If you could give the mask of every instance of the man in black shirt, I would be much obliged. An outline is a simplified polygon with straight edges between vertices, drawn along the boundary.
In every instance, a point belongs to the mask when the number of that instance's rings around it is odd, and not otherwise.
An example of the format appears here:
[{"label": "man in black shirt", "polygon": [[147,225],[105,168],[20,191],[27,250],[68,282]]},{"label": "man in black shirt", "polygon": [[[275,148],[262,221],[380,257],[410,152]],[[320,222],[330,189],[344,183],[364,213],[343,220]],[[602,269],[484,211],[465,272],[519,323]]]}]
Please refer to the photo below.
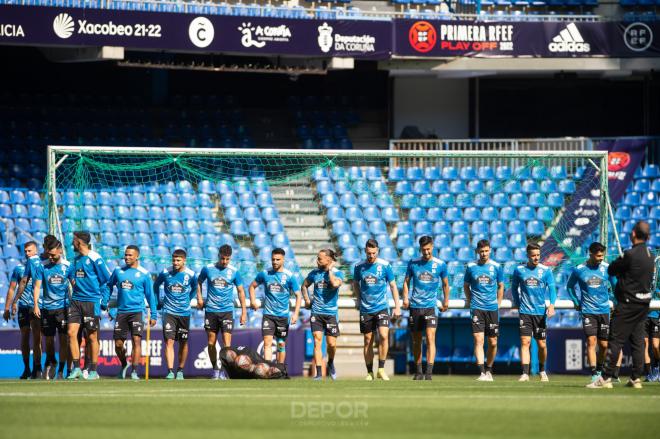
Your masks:
[{"label": "man in black shirt", "polygon": [[618,281],[615,288],[616,304],[611,323],[607,355],[602,377],[586,386],[590,388],[613,388],[611,381],[619,354],[626,340],[630,340],[633,360],[633,370],[627,386],[638,388],[642,387],[640,378],[642,374],[644,359],[644,327],[652,295],[652,289],[654,266],[654,258],[646,245],[650,232],[649,224],[643,221],[639,221],[635,225],[631,233],[632,248],[625,251],[623,255],[609,265],[608,274],[617,277]]}]

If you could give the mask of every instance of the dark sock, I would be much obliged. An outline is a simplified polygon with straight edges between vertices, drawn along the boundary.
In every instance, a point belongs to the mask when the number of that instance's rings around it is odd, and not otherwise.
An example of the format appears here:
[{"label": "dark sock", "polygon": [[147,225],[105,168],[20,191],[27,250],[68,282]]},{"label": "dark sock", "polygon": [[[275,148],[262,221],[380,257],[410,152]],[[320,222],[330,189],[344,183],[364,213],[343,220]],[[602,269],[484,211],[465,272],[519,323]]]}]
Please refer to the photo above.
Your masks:
[{"label": "dark sock", "polygon": [[617,378],[619,378],[620,366],[616,366],[614,369],[612,377],[616,379]]},{"label": "dark sock", "polygon": [[316,377],[321,377],[322,375],[322,366],[317,365],[316,368]]},{"label": "dark sock", "polygon": [[380,369],[384,368],[385,362],[385,360],[380,360],[379,358],[378,365],[379,369]]},{"label": "dark sock", "polygon": [[368,373],[373,373],[373,363],[368,363],[370,364],[366,364],[366,366]]},{"label": "dark sock", "polygon": [[128,364],[126,359],[124,357],[123,361],[121,358],[120,360],[122,369],[126,367],[127,365]]},{"label": "dark sock", "polygon": [[489,372],[492,373],[492,365],[486,365],[485,368],[485,372]]},{"label": "dark sock", "polygon": [[540,364],[539,365],[539,372],[544,372],[545,370],[545,365],[546,364],[542,363]]},{"label": "dark sock", "polygon": [[332,359],[328,359],[327,363],[327,367],[330,368],[332,368],[334,364],[334,358],[330,358]]},{"label": "dark sock", "polygon": [[485,369],[484,364],[478,364],[479,369],[481,374],[485,373]]},{"label": "dark sock", "polygon": [[137,371],[137,369],[134,363],[132,363],[130,368],[131,372],[132,373]]},{"label": "dark sock", "polygon": [[97,367],[97,363],[90,363],[90,366],[89,371],[91,372],[95,372]]},{"label": "dark sock", "polygon": [[595,372],[602,372],[603,370],[603,363],[598,363],[595,370],[597,371]]},{"label": "dark sock", "polygon": [[596,374],[598,370],[597,367],[591,367],[591,374],[594,375]]},{"label": "dark sock", "polygon": [[417,365],[416,363],[416,374],[420,374],[419,375],[423,374],[423,368],[422,363],[418,363]]},{"label": "dark sock", "polygon": [[644,370],[643,374],[646,375],[648,375],[650,372],[650,368],[651,364],[649,363],[645,363],[644,366]]},{"label": "dark sock", "polygon": [[653,368],[657,368],[659,364],[659,361],[656,359],[655,358],[652,362],[652,366]]},{"label": "dark sock", "polygon": [[434,363],[431,363],[427,362],[426,373],[427,375],[431,375],[433,372],[433,367]]},{"label": "dark sock", "polygon": [[530,371],[530,365],[528,364],[523,364],[522,367],[523,373],[529,375]]},{"label": "dark sock", "polygon": [[168,373],[174,373],[174,370],[171,368],[169,368],[168,371]]},{"label": "dark sock", "polygon": [[72,366],[75,370],[75,368],[80,368],[80,358],[73,358],[72,362]]},{"label": "dark sock", "polygon": [[58,369],[58,373],[63,373],[66,365],[66,362],[60,362],[59,365]]}]

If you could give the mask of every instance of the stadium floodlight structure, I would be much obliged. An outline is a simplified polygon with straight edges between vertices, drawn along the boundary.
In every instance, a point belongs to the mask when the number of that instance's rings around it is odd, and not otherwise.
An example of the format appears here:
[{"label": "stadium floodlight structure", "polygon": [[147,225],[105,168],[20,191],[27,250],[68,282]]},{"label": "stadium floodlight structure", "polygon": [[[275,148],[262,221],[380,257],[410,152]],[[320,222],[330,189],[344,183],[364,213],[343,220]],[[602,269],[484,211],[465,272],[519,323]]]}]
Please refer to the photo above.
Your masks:
[{"label": "stadium floodlight structure", "polygon": [[[96,219],[128,222],[131,227],[137,221],[161,224],[169,218],[175,225],[184,221],[184,217],[175,218],[186,207],[199,208],[202,198],[209,208],[196,212],[211,217],[187,216],[189,222],[212,222],[215,235],[230,233],[229,206],[222,202],[244,193],[254,193],[254,188],[269,192],[276,202],[293,207],[285,216],[297,217],[295,207],[301,199],[318,200],[315,215],[324,219],[326,229],[332,227],[321,194],[322,181],[329,181],[332,188],[374,202],[374,207],[391,204],[402,220],[407,220],[412,205],[429,210],[444,189],[461,216],[467,205],[482,212],[485,207],[471,205],[478,195],[489,204],[495,198],[514,196],[524,204],[526,214],[539,214],[532,220],[543,223],[543,233],[531,236],[524,227],[514,231],[528,239],[545,245],[552,241],[552,256],[542,249],[543,257],[554,256],[553,263],[558,270],[564,262],[577,263],[586,260],[586,238],[596,236],[604,243],[608,242],[608,222],[612,216],[608,193],[607,151],[495,151],[491,150],[443,151],[244,149],[120,147],[85,146],[48,146],[47,196],[49,232],[62,239],[69,250],[71,229],[83,229]],[[98,251],[108,260],[122,258],[122,243],[104,243],[101,230],[94,231]],[[151,231],[153,246],[168,246],[169,230]],[[145,250],[143,258],[164,265],[170,258]],[[400,234],[395,221],[387,223],[387,235],[394,244]],[[245,234],[236,244],[252,248],[258,254],[250,234]],[[189,258],[189,265],[200,266],[212,261],[198,255]],[[260,206],[256,203],[249,206],[244,203],[232,210],[242,217],[242,209]],[[543,204],[548,191],[552,191],[556,204]],[[591,197],[592,206],[581,205],[576,197]],[[165,206],[165,197],[179,200],[178,204]],[[507,206],[500,205],[492,206],[498,216]],[[447,205],[437,206],[442,216],[450,209]],[[520,209],[506,209],[508,215],[519,215]],[[467,230],[467,239],[471,242],[477,233]],[[358,217],[368,206],[357,204]],[[173,216],[159,216],[169,206]],[[131,205],[133,199],[145,200],[144,205]],[[462,222],[463,226],[482,219],[473,218]],[[402,258],[403,254],[390,252],[390,258]],[[568,190],[561,191],[556,187],[566,182]],[[519,218],[508,216],[509,225]],[[428,205],[419,202],[427,194]],[[350,274],[350,264],[344,264],[346,273]],[[416,249],[415,232],[410,237]],[[528,218],[516,223],[521,228]],[[409,183],[396,185],[401,178]],[[338,245],[337,236],[333,235],[334,244]],[[456,205],[459,197],[465,204]],[[530,207],[526,201],[535,198]]]}]

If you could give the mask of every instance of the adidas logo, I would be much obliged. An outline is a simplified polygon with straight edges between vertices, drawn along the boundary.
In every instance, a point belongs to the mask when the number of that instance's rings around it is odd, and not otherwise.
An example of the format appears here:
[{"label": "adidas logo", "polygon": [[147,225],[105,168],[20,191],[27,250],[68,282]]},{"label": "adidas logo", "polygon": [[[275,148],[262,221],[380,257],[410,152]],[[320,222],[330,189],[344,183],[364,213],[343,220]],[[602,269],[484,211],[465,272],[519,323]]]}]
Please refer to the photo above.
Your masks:
[{"label": "adidas logo", "polygon": [[554,37],[552,42],[548,46],[549,50],[555,53],[559,52],[580,53],[586,53],[590,52],[590,44],[585,42],[577,27],[574,23],[569,23],[558,35]]}]

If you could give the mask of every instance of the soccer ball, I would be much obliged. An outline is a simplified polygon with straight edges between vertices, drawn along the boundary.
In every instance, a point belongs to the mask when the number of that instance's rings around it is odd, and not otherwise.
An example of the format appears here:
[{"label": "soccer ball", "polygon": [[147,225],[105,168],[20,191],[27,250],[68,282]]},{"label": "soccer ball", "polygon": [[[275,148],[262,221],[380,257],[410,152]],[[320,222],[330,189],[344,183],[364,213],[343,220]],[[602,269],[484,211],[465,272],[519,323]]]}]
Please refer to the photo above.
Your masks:
[{"label": "soccer ball", "polygon": [[255,366],[255,367],[254,371],[257,376],[261,378],[266,378],[268,375],[269,370],[270,366],[264,363],[260,363]]},{"label": "soccer ball", "polygon": [[246,371],[251,372],[253,371],[255,367],[250,358],[248,355],[239,355],[236,359],[235,364],[240,368]]}]

